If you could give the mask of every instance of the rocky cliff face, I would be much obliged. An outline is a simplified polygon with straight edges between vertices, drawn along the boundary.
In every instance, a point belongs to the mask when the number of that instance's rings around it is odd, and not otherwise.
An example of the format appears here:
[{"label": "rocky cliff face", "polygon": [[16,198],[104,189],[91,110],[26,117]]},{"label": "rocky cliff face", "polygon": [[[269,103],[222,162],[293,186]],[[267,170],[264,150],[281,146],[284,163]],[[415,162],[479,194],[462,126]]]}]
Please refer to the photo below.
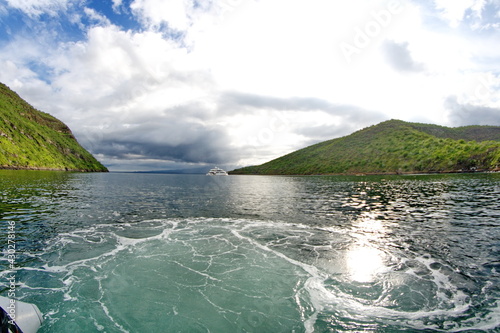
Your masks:
[{"label": "rocky cliff face", "polygon": [[59,170],[95,172],[104,172],[108,170],[77,142],[70,129],[63,123],[51,115],[37,110],[30,105],[5,85],[0,82],[0,168],[7,169]]}]

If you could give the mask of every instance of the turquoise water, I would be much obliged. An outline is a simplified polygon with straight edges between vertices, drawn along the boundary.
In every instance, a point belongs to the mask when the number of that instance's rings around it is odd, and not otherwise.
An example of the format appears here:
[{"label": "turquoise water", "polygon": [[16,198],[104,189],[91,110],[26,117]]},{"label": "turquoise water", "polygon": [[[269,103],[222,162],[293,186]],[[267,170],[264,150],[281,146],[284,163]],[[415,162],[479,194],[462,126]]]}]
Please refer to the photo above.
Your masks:
[{"label": "turquoise water", "polygon": [[[2,270],[0,295],[8,296],[8,276],[16,275],[16,298],[37,304],[44,314],[45,322],[39,332],[426,332],[500,332],[500,174],[352,177],[280,177],[246,176],[212,177],[192,175],[130,174],[123,173],[91,174],[44,172],[0,171]],[[16,269],[10,270],[8,258],[8,234],[16,236]]]}]

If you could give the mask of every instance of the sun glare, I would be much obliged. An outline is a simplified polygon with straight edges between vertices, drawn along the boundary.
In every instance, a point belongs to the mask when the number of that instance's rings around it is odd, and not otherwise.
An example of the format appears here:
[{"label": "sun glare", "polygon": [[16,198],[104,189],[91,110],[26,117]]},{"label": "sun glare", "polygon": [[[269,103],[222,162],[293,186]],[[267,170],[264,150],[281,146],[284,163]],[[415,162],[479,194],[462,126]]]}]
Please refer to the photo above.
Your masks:
[{"label": "sun glare", "polygon": [[385,266],[383,262],[383,253],[379,250],[367,247],[356,247],[348,252],[346,259],[348,272],[353,280],[359,282],[371,282],[376,274],[382,270]]}]

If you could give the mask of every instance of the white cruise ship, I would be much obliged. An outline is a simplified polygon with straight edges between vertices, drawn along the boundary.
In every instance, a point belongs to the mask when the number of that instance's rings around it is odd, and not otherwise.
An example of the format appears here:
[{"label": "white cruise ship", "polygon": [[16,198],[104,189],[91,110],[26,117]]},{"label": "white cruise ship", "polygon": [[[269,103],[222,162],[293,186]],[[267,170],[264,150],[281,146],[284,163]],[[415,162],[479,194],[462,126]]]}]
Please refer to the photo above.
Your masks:
[{"label": "white cruise ship", "polygon": [[222,169],[218,167],[217,167],[210,169],[210,171],[205,175],[214,176],[228,176],[228,173]]}]

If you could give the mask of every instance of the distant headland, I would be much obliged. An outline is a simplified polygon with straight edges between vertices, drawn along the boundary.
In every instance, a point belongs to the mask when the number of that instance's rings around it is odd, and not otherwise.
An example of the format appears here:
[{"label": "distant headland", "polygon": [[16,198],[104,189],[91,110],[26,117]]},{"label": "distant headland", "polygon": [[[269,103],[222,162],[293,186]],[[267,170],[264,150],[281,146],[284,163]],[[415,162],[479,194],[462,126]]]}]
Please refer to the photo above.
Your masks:
[{"label": "distant headland", "polygon": [[260,165],[241,168],[228,172],[232,174],[280,175],[376,174],[441,173],[486,171],[500,171],[500,126],[469,126],[453,128],[428,124],[406,122],[399,120],[390,120],[355,132],[347,136],[319,143],[299,150]]}]

